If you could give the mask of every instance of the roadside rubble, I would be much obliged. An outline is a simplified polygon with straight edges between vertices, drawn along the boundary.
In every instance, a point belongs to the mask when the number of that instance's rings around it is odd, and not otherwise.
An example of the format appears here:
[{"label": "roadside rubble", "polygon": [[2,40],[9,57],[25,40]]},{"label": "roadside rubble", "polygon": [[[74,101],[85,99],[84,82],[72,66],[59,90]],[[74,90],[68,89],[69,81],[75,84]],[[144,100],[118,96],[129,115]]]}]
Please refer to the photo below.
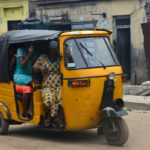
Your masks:
[{"label": "roadside rubble", "polygon": [[137,110],[150,111],[150,81],[145,81],[147,82],[144,82],[140,85],[124,85],[124,96],[123,98],[125,102],[125,107],[129,110]]},{"label": "roadside rubble", "polygon": [[150,81],[145,81],[147,82],[144,82],[140,85],[124,85],[124,95],[128,95],[143,96],[150,96]]}]

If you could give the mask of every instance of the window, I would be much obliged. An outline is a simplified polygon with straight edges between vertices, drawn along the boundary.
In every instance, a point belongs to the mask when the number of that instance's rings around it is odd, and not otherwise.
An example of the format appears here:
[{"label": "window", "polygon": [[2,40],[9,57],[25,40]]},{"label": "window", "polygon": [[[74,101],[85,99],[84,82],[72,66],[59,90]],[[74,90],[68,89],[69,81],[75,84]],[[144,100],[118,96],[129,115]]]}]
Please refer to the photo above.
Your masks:
[{"label": "window", "polygon": [[92,68],[105,67],[109,66],[120,65],[111,46],[108,38],[106,37],[92,37],[88,38],[75,38],[69,39],[65,42],[64,46],[65,60],[65,65],[67,69],[77,69]]}]

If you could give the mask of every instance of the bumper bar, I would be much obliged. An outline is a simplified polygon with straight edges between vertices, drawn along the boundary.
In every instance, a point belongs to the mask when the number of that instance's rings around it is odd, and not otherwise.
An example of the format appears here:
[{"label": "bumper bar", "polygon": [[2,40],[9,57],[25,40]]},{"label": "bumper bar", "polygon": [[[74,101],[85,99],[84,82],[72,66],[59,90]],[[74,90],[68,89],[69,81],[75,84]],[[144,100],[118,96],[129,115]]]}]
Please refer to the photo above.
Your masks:
[{"label": "bumper bar", "polygon": [[106,107],[106,108],[102,110],[102,116],[101,114],[102,118],[114,117],[118,118],[116,117],[120,117],[123,116],[128,115],[127,111],[123,109],[117,111],[114,109],[110,107]]}]

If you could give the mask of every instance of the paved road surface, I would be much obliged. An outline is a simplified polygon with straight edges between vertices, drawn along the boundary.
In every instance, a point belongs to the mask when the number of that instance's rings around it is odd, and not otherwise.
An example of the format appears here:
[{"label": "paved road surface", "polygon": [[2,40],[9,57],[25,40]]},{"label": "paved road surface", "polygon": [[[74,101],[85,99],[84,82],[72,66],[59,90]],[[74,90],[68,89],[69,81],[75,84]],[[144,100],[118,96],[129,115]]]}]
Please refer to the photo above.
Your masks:
[{"label": "paved road surface", "polygon": [[130,136],[128,142],[122,147],[109,146],[106,142],[102,135],[101,137],[96,136],[96,131],[95,129],[79,132],[59,132],[42,129],[36,126],[28,125],[12,126],[10,127],[8,135],[4,136],[0,136],[0,150],[150,150],[150,112],[135,112],[131,111],[133,112],[129,112],[129,116],[125,117],[125,121],[126,120],[130,130]]}]

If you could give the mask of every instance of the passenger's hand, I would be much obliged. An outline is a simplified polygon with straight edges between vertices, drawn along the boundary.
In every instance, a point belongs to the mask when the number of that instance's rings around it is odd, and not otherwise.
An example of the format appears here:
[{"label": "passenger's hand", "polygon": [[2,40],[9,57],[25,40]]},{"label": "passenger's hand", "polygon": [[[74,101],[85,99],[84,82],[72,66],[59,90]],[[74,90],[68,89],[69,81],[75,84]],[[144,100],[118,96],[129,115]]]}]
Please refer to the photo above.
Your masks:
[{"label": "passenger's hand", "polygon": [[43,76],[47,76],[48,74],[48,69],[44,67],[41,67],[40,69],[42,73]]},{"label": "passenger's hand", "polygon": [[34,47],[35,46],[31,45],[29,47],[29,54],[32,55],[34,51]]}]

